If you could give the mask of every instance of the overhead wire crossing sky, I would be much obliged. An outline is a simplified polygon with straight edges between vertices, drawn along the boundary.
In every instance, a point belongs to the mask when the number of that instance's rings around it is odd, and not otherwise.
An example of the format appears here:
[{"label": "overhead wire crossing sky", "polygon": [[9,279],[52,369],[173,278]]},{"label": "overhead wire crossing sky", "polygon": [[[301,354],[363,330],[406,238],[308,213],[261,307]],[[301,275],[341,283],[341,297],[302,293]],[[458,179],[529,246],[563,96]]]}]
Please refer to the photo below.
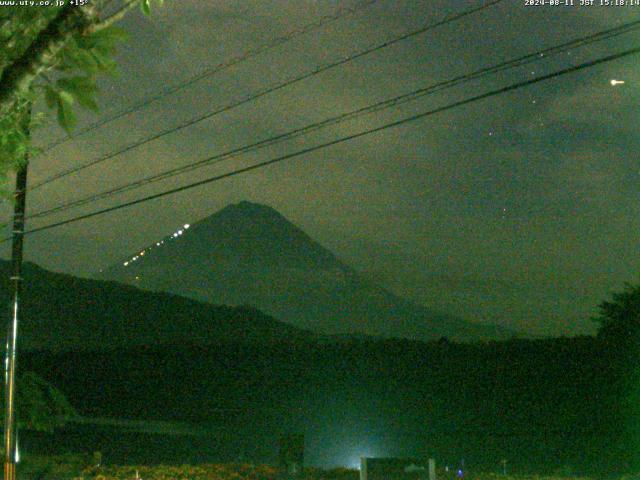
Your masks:
[{"label": "overhead wire crossing sky", "polygon": [[78,199],[31,214],[27,218],[32,219],[45,217],[106,198],[206,166],[309,133],[319,129],[355,118],[362,115],[397,106],[452,87],[509,69],[531,64],[597,42],[610,39],[630,32],[637,31],[640,27],[640,19],[625,24],[527,54],[496,65],[486,67],[467,74],[443,81],[348,112],[247,145],[224,152],[212,157],[168,170],[95,194]]},{"label": "overhead wire crossing sky", "polygon": [[288,87],[297,83],[376,52],[393,45],[436,28],[485,10],[505,0],[492,0],[481,6],[468,9],[459,13],[447,15],[441,20],[429,23],[420,28],[385,41],[376,45],[357,52],[346,57],[323,66],[319,66],[294,77],[267,87],[259,91],[207,113],[195,117],[179,125],[162,131],[134,142],[114,152],[109,153],[98,158],[55,174],[35,184],[28,189],[32,191],[38,189],[47,184],[119,156],[136,148],[163,137],[192,126],[198,123],[246,104],[272,93]]},{"label": "overhead wire crossing sky", "polygon": [[[598,65],[614,61],[640,53],[640,47],[636,47],[550,73],[493,90],[433,109],[373,128],[327,142],[229,172],[158,193],[77,216],[25,231],[26,235],[55,228],[87,219],[170,195],[252,171],[332,146],[403,125],[455,108],[526,87],[541,82],[553,79]],[[11,237],[5,237],[1,242],[7,242]]]}]

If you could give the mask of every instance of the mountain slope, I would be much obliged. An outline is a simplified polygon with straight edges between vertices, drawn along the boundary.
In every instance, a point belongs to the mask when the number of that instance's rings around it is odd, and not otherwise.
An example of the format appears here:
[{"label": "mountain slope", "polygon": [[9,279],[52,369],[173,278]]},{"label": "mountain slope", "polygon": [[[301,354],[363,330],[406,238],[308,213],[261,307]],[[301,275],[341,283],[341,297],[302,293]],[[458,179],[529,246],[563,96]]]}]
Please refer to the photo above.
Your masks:
[{"label": "mountain slope", "polygon": [[461,340],[510,337],[510,333],[498,327],[475,324],[413,304],[367,281],[272,208],[246,201],[227,207],[193,225],[179,231],[124,261],[101,272],[98,277],[132,284],[152,291],[166,291],[217,304],[250,304],[288,323],[326,334],[363,334],[412,338],[426,340],[444,336]]},{"label": "mountain slope", "polygon": [[[233,341],[250,341],[296,340],[313,337],[311,333],[280,322],[251,307],[215,306],[170,294],[149,292],[117,283],[83,279],[68,275],[50,272],[28,262],[24,267],[25,286],[23,297],[23,316],[19,329],[20,349],[36,349],[59,350],[121,348],[142,345],[156,345],[172,342],[179,344],[208,344]],[[9,262],[0,261],[0,304],[10,305]]]}]

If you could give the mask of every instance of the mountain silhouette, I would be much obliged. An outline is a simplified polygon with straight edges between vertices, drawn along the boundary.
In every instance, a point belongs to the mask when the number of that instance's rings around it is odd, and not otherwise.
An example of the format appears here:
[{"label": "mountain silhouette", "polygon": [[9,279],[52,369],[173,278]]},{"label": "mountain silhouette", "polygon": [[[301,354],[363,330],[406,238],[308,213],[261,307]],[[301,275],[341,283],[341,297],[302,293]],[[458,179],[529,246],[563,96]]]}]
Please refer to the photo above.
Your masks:
[{"label": "mountain silhouette", "polygon": [[459,340],[495,339],[513,336],[511,332],[496,326],[475,324],[413,303],[399,297],[367,280],[271,207],[244,201],[227,207],[192,225],[187,225],[163,239],[98,274],[98,278],[112,280],[137,286],[145,290],[169,292],[215,304],[236,305],[251,305],[291,325],[329,335],[368,335],[429,340],[444,337]]},{"label": "mountain silhouette", "polygon": [[[314,338],[312,333],[288,325],[262,313],[253,307],[243,306],[234,307],[216,306],[171,294],[150,292],[117,283],[78,278],[70,275],[51,272],[31,263],[24,263],[24,289],[21,308],[22,314],[19,329],[20,349],[61,351],[74,350],[98,350],[168,344],[195,345],[209,345],[219,343],[293,341]],[[9,262],[0,260],[0,304],[10,305]]]}]

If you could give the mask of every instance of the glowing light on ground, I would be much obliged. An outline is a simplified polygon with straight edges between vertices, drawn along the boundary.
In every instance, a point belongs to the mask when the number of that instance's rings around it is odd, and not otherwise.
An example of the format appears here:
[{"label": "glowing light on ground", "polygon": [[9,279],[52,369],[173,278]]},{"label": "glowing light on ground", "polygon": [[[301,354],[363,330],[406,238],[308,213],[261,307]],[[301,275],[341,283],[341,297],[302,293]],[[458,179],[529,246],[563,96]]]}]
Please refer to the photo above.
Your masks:
[{"label": "glowing light on ground", "polygon": [[625,81],[612,79],[610,82],[611,85],[613,86],[620,85],[625,83]]}]

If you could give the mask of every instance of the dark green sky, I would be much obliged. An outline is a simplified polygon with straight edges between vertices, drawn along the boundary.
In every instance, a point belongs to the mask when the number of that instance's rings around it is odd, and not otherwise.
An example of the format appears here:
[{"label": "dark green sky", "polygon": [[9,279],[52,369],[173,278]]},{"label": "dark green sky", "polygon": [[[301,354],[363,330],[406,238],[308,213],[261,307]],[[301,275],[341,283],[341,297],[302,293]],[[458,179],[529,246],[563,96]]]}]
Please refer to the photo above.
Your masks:
[{"label": "dark green sky", "polygon": [[[87,275],[174,230],[177,225],[198,220],[229,204],[243,199],[270,204],[343,259],[397,293],[473,320],[496,323],[534,333],[571,334],[594,331],[589,319],[597,304],[625,281],[638,281],[639,210],[638,57],[629,58],[495,97],[222,182],[34,236],[27,241],[27,258],[52,268]],[[42,188],[28,199],[32,211],[195,160],[392,96],[640,17],[640,7],[524,7],[524,0],[506,0],[500,5],[393,46],[142,147],[97,167]],[[32,162],[32,182],[240,98],[259,89],[480,3],[454,0],[379,0],[375,5],[225,71],[153,106],[69,143]],[[121,79],[105,81],[101,103],[105,113],[115,111],[159,90],[346,5],[354,5],[353,0],[252,0],[209,2],[188,0],[169,3],[147,20],[137,12],[123,24],[132,37],[120,54]],[[505,85],[640,44],[639,34],[632,34],[453,89],[407,105],[365,117],[218,166],[206,168],[118,197],[126,200],[371,127]],[[61,135],[57,128],[44,126],[35,134],[42,145]],[[610,86],[613,78],[626,81],[625,85]]]}]

